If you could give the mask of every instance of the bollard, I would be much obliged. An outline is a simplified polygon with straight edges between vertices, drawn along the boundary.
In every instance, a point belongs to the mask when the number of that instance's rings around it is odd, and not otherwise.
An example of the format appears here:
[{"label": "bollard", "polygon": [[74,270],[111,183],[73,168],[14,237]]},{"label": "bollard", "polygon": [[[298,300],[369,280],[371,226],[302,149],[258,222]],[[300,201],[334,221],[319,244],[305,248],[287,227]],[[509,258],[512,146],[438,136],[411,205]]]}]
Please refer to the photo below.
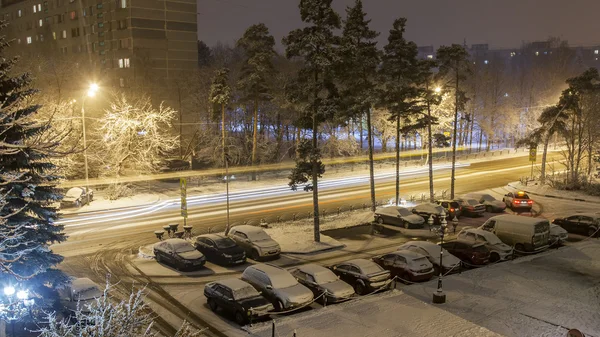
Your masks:
[{"label": "bollard", "polygon": [[341,211],[341,207],[338,207],[337,210],[337,215],[340,215]]},{"label": "bollard", "polygon": [[161,230],[157,230],[159,231],[155,231],[154,233],[159,241],[162,241],[163,239],[163,237],[165,233],[165,231]]},{"label": "bollard", "polygon": [[273,319],[272,324],[272,337],[276,337],[275,333],[276,334],[275,322]]},{"label": "bollard", "polygon": [[170,229],[173,233],[177,232],[178,228],[178,224],[176,223],[173,223],[169,224]]},{"label": "bollard", "polygon": [[280,223],[282,221],[282,217],[278,215],[276,221],[278,223]]},{"label": "bollard", "polygon": [[192,232],[193,226],[192,226],[187,225],[183,227],[184,229],[184,237],[189,238],[193,237],[192,236]]},{"label": "bollard", "polygon": [[293,221],[296,221],[297,215],[297,213],[293,213],[292,218],[293,216]]},{"label": "bollard", "polygon": [[163,225],[164,232],[165,230],[170,238],[171,236],[171,227],[168,225],[164,226]]},{"label": "bollard", "polygon": [[353,211],[353,205],[350,205],[349,210],[352,211]]}]

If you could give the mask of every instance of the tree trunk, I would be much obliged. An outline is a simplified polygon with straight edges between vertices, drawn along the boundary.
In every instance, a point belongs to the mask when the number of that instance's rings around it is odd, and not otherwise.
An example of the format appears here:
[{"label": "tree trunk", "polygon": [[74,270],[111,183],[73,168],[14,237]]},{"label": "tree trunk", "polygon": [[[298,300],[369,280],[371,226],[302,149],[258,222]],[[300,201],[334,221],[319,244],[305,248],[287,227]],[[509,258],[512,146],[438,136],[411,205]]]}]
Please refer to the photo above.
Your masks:
[{"label": "tree trunk", "polygon": [[375,189],[374,172],[373,149],[373,139],[371,121],[371,109],[367,113],[367,134],[368,140],[369,162],[370,185],[371,203],[371,209],[374,213],[376,209],[376,200]]},{"label": "tree trunk", "polygon": [[457,61],[456,67],[455,90],[455,105],[454,124],[452,148],[452,158],[451,181],[451,186],[450,199],[454,199],[455,193],[455,175],[456,167],[455,169],[456,159],[456,149],[457,135],[458,113],[458,101],[459,79],[459,62]]},{"label": "tree trunk", "polygon": [[[258,102],[256,99],[254,102],[253,127],[253,138],[252,147],[251,166],[255,167],[257,154],[258,128]],[[251,179],[254,181],[256,180],[256,171],[252,171]]]},{"label": "tree trunk", "polygon": [[428,121],[427,125],[428,139],[428,155],[429,159],[428,162],[429,178],[429,182],[430,202],[433,203],[434,201],[434,196],[433,173],[433,159],[432,155],[433,153],[432,149],[433,145],[432,138],[431,113],[431,107],[429,101],[427,104]]},{"label": "tree trunk", "polygon": [[360,131],[359,135],[360,137],[360,145],[361,153],[362,155],[363,145],[363,119],[361,115],[360,117],[360,121],[359,126],[360,128],[359,132]]},{"label": "tree trunk", "polygon": [[222,149],[223,147],[222,154],[223,163],[225,166],[226,154],[227,151],[226,146],[226,121],[225,104],[221,104],[222,115],[222,119],[221,123],[222,131]]},{"label": "tree trunk", "polygon": [[301,139],[301,129],[302,128],[298,127],[296,129],[296,149],[295,154],[296,152],[296,158],[299,158],[299,150]]},{"label": "tree trunk", "polygon": [[398,115],[396,119],[396,141],[395,145],[396,157],[396,165],[395,186],[395,190],[396,206],[398,206],[400,202],[400,186],[399,182],[400,164],[400,142],[401,144],[400,137],[400,116]]},{"label": "tree trunk", "polygon": [[277,126],[276,133],[276,147],[274,153],[274,160],[275,162],[279,162],[280,154],[282,146],[284,135],[284,128],[282,125],[280,112],[278,111],[276,115],[276,122]]},{"label": "tree trunk", "polygon": [[545,184],[546,170],[547,151],[551,135],[548,135],[545,137],[543,150],[541,163],[540,182],[542,186]]},{"label": "tree trunk", "polygon": [[[314,242],[320,242],[320,224],[319,211],[318,188],[319,163],[317,159],[316,152],[318,148],[318,129],[317,118],[318,108],[316,104],[318,97],[318,88],[314,93],[314,99],[315,101],[312,119],[312,151],[313,155],[311,156],[312,166],[313,207],[314,237]],[[319,73],[316,71],[314,75],[315,79],[315,86],[318,87]]]}]

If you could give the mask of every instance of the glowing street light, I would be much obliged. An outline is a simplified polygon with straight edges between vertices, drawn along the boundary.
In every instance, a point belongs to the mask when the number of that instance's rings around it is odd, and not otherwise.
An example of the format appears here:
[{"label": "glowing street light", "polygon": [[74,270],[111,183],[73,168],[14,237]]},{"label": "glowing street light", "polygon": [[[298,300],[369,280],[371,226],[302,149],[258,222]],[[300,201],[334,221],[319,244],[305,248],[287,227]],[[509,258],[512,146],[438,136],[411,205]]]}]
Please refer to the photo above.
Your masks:
[{"label": "glowing street light", "polygon": [[98,84],[94,83],[91,83],[87,93],[88,97],[94,97],[96,94],[98,92],[99,88]]},{"label": "glowing street light", "polygon": [[21,291],[18,291],[16,295],[18,299],[23,300],[27,299],[28,297],[28,292],[24,290],[19,290]]},{"label": "glowing street light", "polygon": [[436,87],[435,90],[436,93],[440,93],[442,89],[440,88],[442,87]]},{"label": "glowing street light", "polygon": [[15,292],[15,288],[11,286],[6,286],[4,289],[4,294],[7,296],[12,296]]}]

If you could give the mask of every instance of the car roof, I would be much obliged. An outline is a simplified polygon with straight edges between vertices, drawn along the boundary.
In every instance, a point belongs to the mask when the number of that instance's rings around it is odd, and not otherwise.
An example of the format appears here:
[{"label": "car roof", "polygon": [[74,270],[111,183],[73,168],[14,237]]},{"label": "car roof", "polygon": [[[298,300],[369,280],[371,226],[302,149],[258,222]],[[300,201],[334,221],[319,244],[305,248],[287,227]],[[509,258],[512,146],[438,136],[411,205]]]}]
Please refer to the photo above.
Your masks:
[{"label": "car roof", "polygon": [[351,264],[359,268],[362,268],[371,266],[374,262],[371,261],[366,259],[355,259],[347,261],[346,261],[340,264]]},{"label": "car roof", "polygon": [[302,265],[297,268],[299,270],[305,273],[313,275],[316,273],[318,273],[328,269],[322,266],[315,264],[305,264],[307,265]]},{"label": "car roof", "polygon": [[253,233],[264,232],[262,228],[254,226],[248,225],[241,225],[231,228],[233,229],[240,232],[247,234],[249,233]]},{"label": "car roof", "polygon": [[401,250],[394,251],[384,255],[392,254],[394,255],[398,255],[412,260],[425,257],[421,254],[416,252],[405,249],[403,249]]},{"label": "car roof", "polygon": [[167,239],[162,242],[164,242],[168,243],[172,245],[173,244],[182,244],[186,243],[190,244],[189,242],[183,239],[177,238],[170,238],[172,239]]},{"label": "car roof", "polygon": [[586,216],[591,217],[595,219],[600,218],[600,214],[596,213],[588,212],[584,212],[586,213],[580,213],[569,215],[570,216],[580,215],[581,216]]},{"label": "car roof", "polygon": [[[462,232],[468,232],[484,236],[484,237],[492,233],[489,232],[485,230],[476,228],[465,228],[460,231]],[[460,235],[460,232],[459,233]]]},{"label": "car roof", "polygon": [[439,246],[437,244],[426,241],[409,241],[402,245],[402,246],[411,244],[416,246],[421,247],[427,250],[427,248],[434,248]]},{"label": "car roof", "polygon": [[243,289],[244,288],[250,287],[252,286],[248,283],[244,281],[237,278],[228,278],[226,279],[221,279],[213,282],[213,283],[222,285],[234,291]]},{"label": "car roof", "polygon": [[248,267],[245,269],[254,269],[271,275],[284,273],[288,273],[287,271],[281,268],[268,264],[264,264],[260,263],[262,264],[256,264]]},{"label": "car roof", "polygon": [[404,209],[410,212],[407,208],[399,206],[389,206],[387,207],[380,207],[376,209],[375,213],[392,214],[398,214],[399,209]]},{"label": "car roof", "polygon": [[73,293],[79,293],[89,289],[97,288],[98,289],[100,288],[97,284],[90,279],[88,278],[77,278],[71,281],[71,289]]},{"label": "car roof", "polygon": [[210,239],[214,241],[215,240],[219,240],[227,238],[227,237],[222,234],[203,234],[196,237],[206,238]]}]

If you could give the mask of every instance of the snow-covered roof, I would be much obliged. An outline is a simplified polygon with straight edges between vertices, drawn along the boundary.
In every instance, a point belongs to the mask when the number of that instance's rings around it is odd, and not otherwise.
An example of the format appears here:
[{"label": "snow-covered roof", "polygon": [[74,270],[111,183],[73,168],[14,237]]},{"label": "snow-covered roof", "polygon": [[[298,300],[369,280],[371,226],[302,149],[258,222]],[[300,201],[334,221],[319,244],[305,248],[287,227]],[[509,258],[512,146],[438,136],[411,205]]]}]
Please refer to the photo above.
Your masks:
[{"label": "snow-covered roof", "polygon": [[213,240],[213,241],[220,240],[227,238],[227,237],[222,234],[203,234],[203,235],[196,236],[198,237],[207,238]]},{"label": "snow-covered roof", "polygon": [[214,282],[220,284],[234,291],[243,289],[247,287],[253,287],[248,283],[246,282],[237,278],[229,278],[225,279],[221,279]]},{"label": "snow-covered roof", "polygon": [[577,213],[577,215],[584,216],[592,217],[592,218],[596,219],[600,218],[600,213],[597,213],[588,212],[584,213]]},{"label": "snow-covered roof", "polygon": [[71,291],[74,293],[78,293],[91,289],[95,289],[93,288],[99,289],[100,287],[94,282],[91,279],[87,278],[77,278],[71,281]]},{"label": "snow-covered roof", "polygon": [[395,251],[390,254],[392,254],[401,256],[406,258],[409,260],[413,260],[417,259],[422,258],[425,256],[416,252],[404,249],[401,250]]},{"label": "snow-covered roof", "polygon": [[355,259],[347,261],[343,262],[345,263],[354,265],[361,269],[370,267],[374,264],[376,264],[374,262],[366,259]]},{"label": "snow-covered roof", "polygon": [[236,231],[239,231],[246,234],[255,233],[259,233],[264,232],[262,228],[254,226],[248,225],[242,225],[233,227]]},{"label": "snow-covered roof", "polygon": [[298,270],[308,274],[313,275],[317,273],[325,271],[329,271],[328,269],[322,266],[315,264],[305,264],[307,265],[302,265],[298,267]]}]

